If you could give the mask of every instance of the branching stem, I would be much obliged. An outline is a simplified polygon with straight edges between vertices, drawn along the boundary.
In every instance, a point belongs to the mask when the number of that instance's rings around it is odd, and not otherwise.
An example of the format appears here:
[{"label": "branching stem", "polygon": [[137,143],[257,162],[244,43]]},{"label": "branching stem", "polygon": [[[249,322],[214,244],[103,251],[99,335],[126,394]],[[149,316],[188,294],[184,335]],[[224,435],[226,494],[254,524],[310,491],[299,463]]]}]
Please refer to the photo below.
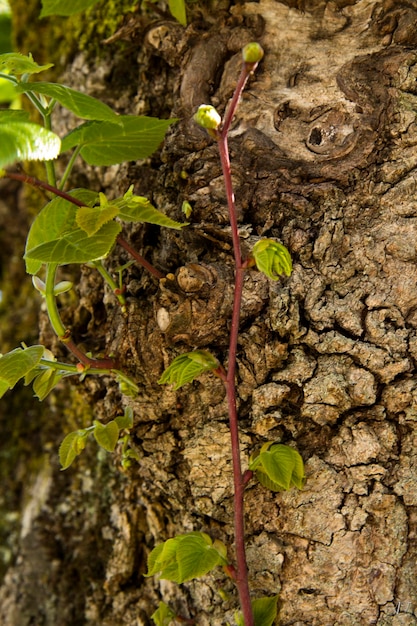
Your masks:
[{"label": "branching stem", "polygon": [[[82,207],[85,206],[83,202],[70,194],[48,183],[26,174],[11,172],[6,172],[5,177],[28,184],[36,188],[40,188],[64,199],[78,207]],[[165,275],[155,268],[130,246],[126,240],[120,235],[118,235],[117,240],[118,244],[122,247],[141,265],[146,269],[155,277],[160,280]]]}]

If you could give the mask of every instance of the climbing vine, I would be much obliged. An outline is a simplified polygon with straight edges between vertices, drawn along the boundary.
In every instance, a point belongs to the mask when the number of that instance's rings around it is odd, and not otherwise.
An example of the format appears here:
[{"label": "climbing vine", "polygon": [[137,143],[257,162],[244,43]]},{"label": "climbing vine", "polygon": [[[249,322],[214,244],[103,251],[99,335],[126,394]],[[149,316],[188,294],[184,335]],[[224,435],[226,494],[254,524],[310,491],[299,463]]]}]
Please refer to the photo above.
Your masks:
[{"label": "climbing vine", "polygon": [[[61,84],[30,80],[51,66],[38,64],[31,57],[15,53],[0,54],[0,78],[9,82],[20,97],[25,96],[44,124],[35,123],[26,111],[12,109],[0,111],[0,164],[2,176],[28,184],[49,194],[50,199],[35,218],[27,237],[24,259],[35,288],[42,295],[52,328],[59,339],[77,360],[78,364],[59,362],[46,347],[39,345],[18,347],[0,358],[0,397],[22,379],[32,386],[36,396],[42,401],[63,378],[70,376],[112,375],[117,381],[123,394],[134,395],[139,391],[136,383],[119,369],[117,355],[94,356],[80,348],[72,338],[71,331],[62,321],[57,302],[60,296],[73,288],[72,282],[58,279],[60,267],[69,264],[87,264],[98,271],[109,286],[123,313],[126,305],[123,284],[123,266],[117,279],[106,269],[106,262],[115,246],[121,246],[158,281],[164,275],[129,245],[122,235],[122,222],[148,223],[181,231],[188,224],[174,221],[152,205],[148,199],[135,194],[133,185],[121,197],[114,199],[88,189],[66,190],[75,162],[80,158],[90,165],[106,166],[125,161],[147,158],[158,148],[174,119],[164,120],[150,117],[118,115],[102,102]],[[158,576],[180,584],[205,574],[219,565],[236,584],[241,610],[234,616],[237,626],[269,626],[274,623],[277,611],[277,597],[252,599],[245,551],[244,496],[248,482],[255,478],[265,487],[274,491],[303,487],[304,467],[300,454],[292,447],[269,441],[251,455],[248,470],[242,471],[240,450],[236,384],[237,352],[244,275],[257,269],[273,281],[291,275],[292,267],[289,251],[275,239],[259,239],[245,259],[242,255],[228,148],[228,137],[232,120],[248,79],[262,59],[263,51],[257,42],[243,47],[242,67],[235,91],[223,119],[211,105],[202,104],[195,115],[195,120],[217,142],[227,200],[233,244],[234,268],[234,295],[226,366],[206,350],[191,351],[175,358],[159,379],[159,384],[172,384],[176,390],[208,370],[223,381],[226,393],[230,427],[234,490],[234,556],[230,547],[200,531],[175,536],[154,548],[149,555],[147,576]],[[132,460],[141,461],[129,445],[129,432],[134,426],[134,416],[130,408],[124,414],[104,424],[97,420],[90,426],[68,433],[61,444],[59,455],[62,469],[69,468],[91,437],[105,450],[112,452],[120,441],[122,452],[122,465],[127,468]],[[57,104],[73,113],[81,121],[62,138],[54,132],[54,116],[59,114]],[[38,179],[17,168],[17,162],[40,160],[45,164],[45,180]],[[156,624],[168,624],[177,617],[170,608],[162,603],[152,617]],[[62,175],[58,177],[57,159],[65,153],[67,165]],[[188,216],[190,207],[184,205],[183,212]]]}]

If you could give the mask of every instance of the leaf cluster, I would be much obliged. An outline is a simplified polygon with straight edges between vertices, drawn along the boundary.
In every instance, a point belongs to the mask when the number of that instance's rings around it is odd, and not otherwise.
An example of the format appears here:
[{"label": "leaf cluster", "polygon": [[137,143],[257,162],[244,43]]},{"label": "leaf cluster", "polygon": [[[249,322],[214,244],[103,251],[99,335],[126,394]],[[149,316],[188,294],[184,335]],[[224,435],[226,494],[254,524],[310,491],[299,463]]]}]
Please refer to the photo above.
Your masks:
[{"label": "leaf cluster", "polygon": [[175,619],[176,615],[174,611],[164,602],[160,602],[158,608],[151,616],[151,618],[156,626],[168,626]]},{"label": "leaf cluster", "polygon": [[110,165],[127,161],[147,158],[157,149],[170,125],[174,123],[175,119],[166,120],[145,116],[118,115],[104,103],[93,97],[60,84],[47,82],[28,82],[29,77],[49,69],[52,64],[38,65],[30,55],[26,56],[19,53],[6,53],[0,55],[0,76],[12,83],[16,94],[25,94],[44,116],[50,116],[57,103],[64,107],[83,120],[87,120],[71,130],[62,140],[51,130],[31,121],[27,115],[19,111],[17,115],[15,111],[0,111],[0,120],[2,136],[2,145],[0,149],[0,167],[4,167],[23,160],[53,160],[61,154],[75,148],[89,165]]},{"label": "leaf cluster", "polygon": [[[92,426],[74,431],[66,435],[59,448],[59,459],[63,470],[67,469],[73,462],[78,455],[84,450],[88,437],[92,435],[100,447],[109,452],[113,452],[119,440],[121,430],[130,430],[133,425],[133,413],[130,408],[126,408],[124,414],[105,424],[95,420]],[[130,448],[126,448],[123,452],[122,465],[124,460],[134,458],[138,458],[136,453]]]},{"label": "leaf cluster", "polygon": [[305,480],[303,459],[297,450],[289,446],[272,442],[266,442],[259,451],[257,451],[250,457],[249,469],[254,472],[256,477],[263,486],[273,491],[281,491],[288,490],[294,487],[302,490]]},{"label": "leaf cluster", "polygon": [[217,566],[227,564],[226,553],[226,546],[219,540],[212,541],[209,535],[203,532],[193,532],[176,536],[155,547],[148,556],[148,571],[146,576],[159,575],[159,578],[173,581],[180,584],[202,576],[206,574]]},{"label": "leaf cluster", "polygon": [[255,244],[252,253],[253,258],[259,271],[263,272],[267,277],[273,280],[277,280],[283,275],[290,276],[292,271],[292,262],[291,257],[286,247],[272,239],[262,239]]},{"label": "leaf cluster", "polygon": [[160,384],[173,384],[175,390],[188,383],[193,381],[204,372],[217,369],[220,365],[216,358],[210,352],[203,350],[198,350],[180,355],[176,357],[164,372],[158,382]]},{"label": "leaf cluster", "polygon": [[83,189],[73,190],[70,195],[84,205],[79,207],[64,198],[56,197],[43,208],[34,221],[28,235],[25,252],[26,268],[29,274],[36,274],[44,263],[56,263],[61,265],[75,263],[85,263],[106,257],[112,249],[121,230],[121,223],[114,218],[130,222],[155,224],[175,229],[181,229],[185,224],[174,221],[156,209],[145,197],[134,195],[132,186],[122,197],[109,202],[105,195]]},{"label": "leaf cluster", "polygon": [[[35,396],[40,400],[44,400],[48,395],[64,377],[77,375],[82,378],[91,373],[99,373],[95,370],[91,371],[83,368],[79,369],[75,366],[57,362],[50,351],[40,345],[17,348],[4,355],[0,355],[0,398],[10,389],[14,388],[18,381],[23,380],[25,385],[32,384]],[[125,395],[135,395],[138,389],[136,384],[120,371],[116,370],[108,370],[115,375],[119,386],[124,388]]]}]

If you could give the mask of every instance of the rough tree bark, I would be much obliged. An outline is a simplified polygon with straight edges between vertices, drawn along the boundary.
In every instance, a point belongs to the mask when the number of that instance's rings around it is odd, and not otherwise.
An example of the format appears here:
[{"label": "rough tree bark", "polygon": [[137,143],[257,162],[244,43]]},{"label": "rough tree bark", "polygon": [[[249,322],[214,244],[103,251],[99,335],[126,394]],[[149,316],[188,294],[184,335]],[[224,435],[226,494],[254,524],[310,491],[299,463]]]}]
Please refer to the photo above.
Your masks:
[{"label": "rough tree bark", "polygon": [[[219,573],[180,586],[143,577],[150,548],[177,533],[201,529],[229,544],[232,540],[232,484],[226,403],[222,382],[209,374],[177,392],[156,383],[163,369],[177,354],[195,348],[209,348],[220,360],[225,358],[232,297],[232,258],[225,197],[216,147],[191,118],[200,103],[213,103],[222,113],[236,83],[241,47],[252,39],[261,42],[266,56],[246,91],[233,127],[230,148],[243,245],[247,251],[260,236],[276,237],[288,247],[295,263],[292,278],[276,285],[252,270],[246,276],[238,359],[239,407],[244,459],[266,439],[295,445],[306,461],[306,488],[277,495],[251,483],[246,496],[247,543],[251,586],[255,596],[279,594],[279,623],[322,626],[417,625],[416,543],[417,469],[417,265],[416,141],[417,7],[412,0],[264,0],[205,8],[192,5],[193,18],[186,30],[166,15],[157,22],[136,12],[125,17],[121,28],[97,50],[97,40],[69,59],[62,81],[103,98],[120,112],[179,117],[160,153],[148,161],[104,169],[80,167],[72,182],[120,196],[131,184],[173,218],[181,219],[181,201],[188,200],[193,208],[190,226],[180,233],[143,226],[125,229],[126,238],[162,271],[175,275],[157,282],[138,267],[131,267],[127,280],[128,312],[126,318],[91,269],[81,268],[77,302],[68,302],[63,313],[77,340],[92,349],[114,352],[141,388],[137,400],[124,398],[110,379],[96,378],[60,393],[58,405],[48,407],[49,426],[32,456],[16,462],[18,473],[10,488],[21,493],[19,538],[0,590],[0,622],[6,626],[148,624],[160,598],[201,626],[232,623],[237,600],[231,583]],[[132,441],[142,460],[122,474],[118,457],[97,455],[93,445],[64,473],[59,472],[56,449],[65,434],[93,417],[110,420],[129,404],[136,418]],[[117,247],[109,262],[110,270],[127,261],[124,251]],[[42,341],[62,352],[42,320]],[[226,602],[218,589],[229,592]]]}]

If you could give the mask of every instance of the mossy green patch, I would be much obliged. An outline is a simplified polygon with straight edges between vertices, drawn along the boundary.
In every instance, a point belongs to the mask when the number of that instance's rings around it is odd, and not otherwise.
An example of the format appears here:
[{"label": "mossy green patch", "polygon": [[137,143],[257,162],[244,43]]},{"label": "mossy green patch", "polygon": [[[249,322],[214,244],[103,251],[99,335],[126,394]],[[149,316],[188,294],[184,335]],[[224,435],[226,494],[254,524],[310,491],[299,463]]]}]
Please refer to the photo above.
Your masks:
[{"label": "mossy green patch", "polygon": [[56,64],[55,73],[63,70],[66,65],[77,52],[84,51],[90,56],[102,56],[107,48],[102,42],[116,32],[127,12],[137,10],[137,4],[131,0],[102,0],[88,10],[69,17],[52,16],[40,19],[41,4],[39,0],[11,0],[13,32],[13,44],[15,49],[26,54],[30,52],[39,63],[50,62]]}]

